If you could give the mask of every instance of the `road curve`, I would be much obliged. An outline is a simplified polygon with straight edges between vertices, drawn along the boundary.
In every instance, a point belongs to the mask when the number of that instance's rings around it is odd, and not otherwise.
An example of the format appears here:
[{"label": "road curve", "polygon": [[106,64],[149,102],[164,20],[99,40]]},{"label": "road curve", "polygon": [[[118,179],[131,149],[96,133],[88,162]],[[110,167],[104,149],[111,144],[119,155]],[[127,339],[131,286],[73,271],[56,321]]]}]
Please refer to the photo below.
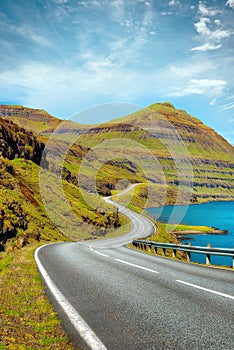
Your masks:
[{"label": "road curve", "polygon": [[[123,236],[109,239],[87,241],[83,243],[87,245],[91,245],[100,249],[103,248],[114,248],[122,246],[132,242],[133,239],[137,238],[141,238],[149,236],[153,234],[155,230],[155,228],[151,221],[145,217],[125,207],[120,204],[115,202],[114,204],[118,207],[119,212],[125,215],[131,220],[132,226],[131,231],[127,234]],[[113,205],[113,201],[109,198],[105,198],[105,201]]]},{"label": "road curve", "polygon": [[192,349],[233,350],[234,338],[234,273],[230,271],[193,265],[147,254],[129,249],[122,245],[141,235],[144,230],[150,234],[153,229],[152,223],[145,218],[117,204],[120,210],[132,219],[133,225],[132,231],[127,236],[116,239],[81,243],[63,243],[47,245],[38,249],[35,254],[36,262],[45,282],[45,287],[62,319],[66,330],[71,336],[77,349],[107,350],[133,350],[176,349],[187,350]]},{"label": "road curve", "polygon": [[[234,338],[234,272],[192,265],[146,254],[123,247],[108,249],[98,249],[76,243],[62,243],[45,246],[38,251],[38,258],[58,290],[85,322],[88,326],[84,331],[75,325],[67,317],[74,318],[74,311],[69,314],[55,301],[56,309],[60,314],[67,330],[72,335],[77,348],[101,350],[103,345],[103,349],[114,350],[125,350],[182,349],[187,350],[192,349],[233,350]],[[96,348],[95,337],[87,336],[92,342],[88,345],[85,336],[91,329],[100,342]]]}]

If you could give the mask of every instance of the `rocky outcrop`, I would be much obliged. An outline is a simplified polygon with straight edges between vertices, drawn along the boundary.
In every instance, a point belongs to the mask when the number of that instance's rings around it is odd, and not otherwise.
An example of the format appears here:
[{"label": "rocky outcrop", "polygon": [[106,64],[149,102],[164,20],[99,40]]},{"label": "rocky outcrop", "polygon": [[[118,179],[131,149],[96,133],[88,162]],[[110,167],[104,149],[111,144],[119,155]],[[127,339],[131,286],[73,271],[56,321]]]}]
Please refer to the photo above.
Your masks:
[{"label": "rocky outcrop", "polygon": [[5,199],[4,203],[1,204],[0,215],[0,240],[1,244],[5,244],[10,238],[14,238],[16,236],[19,229],[24,230],[26,230],[28,226],[28,222],[29,222],[26,214],[23,209],[21,204],[15,200],[11,200]]},{"label": "rocky outcrop", "polygon": [[10,121],[4,120],[0,118],[0,157],[6,158],[10,160],[17,158],[23,158],[27,160],[31,160],[35,163],[44,167],[48,166],[47,165],[45,154],[43,153],[45,146],[45,144],[37,139],[33,134],[33,133],[22,128]]},{"label": "rocky outcrop", "polygon": [[83,215],[82,214],[82,218],[83,222],[88,224],[94,226],[94,229],[92,233],[93,236],[103,236],[107,233],[108,229],[116,229],[121,226],[121,222],[120,220],[118,211],[114,212],[106,212],[105,208],[101,207],[97,207],[96,210],[94,219],[89,217],[91,216]]}]

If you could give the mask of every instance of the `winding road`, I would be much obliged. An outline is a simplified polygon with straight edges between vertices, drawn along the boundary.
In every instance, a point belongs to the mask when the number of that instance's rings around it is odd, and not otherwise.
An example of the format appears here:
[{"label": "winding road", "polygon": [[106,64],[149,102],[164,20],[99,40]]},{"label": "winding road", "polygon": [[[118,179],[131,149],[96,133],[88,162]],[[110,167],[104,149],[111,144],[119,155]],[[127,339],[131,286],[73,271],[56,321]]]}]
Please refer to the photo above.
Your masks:
[{"label": "winding road", "polygon": [[[89,241],[82,243],[64,243],[52,244],[41,247],[35,252],[35,259],[45,283],[45,288],[62,320],[65,328],[72,338],[77,349],[107,350],[150,350],[191,349],[234,350],[234,272],[227,270],[188,264],[132,250],[123,246],[134,238],[151,234],[154,229],[150,221],[144,217],[115,203],[121,211],[132,220],[132,230],[128,235],[110,240],[96,241]],[[111,201],[110,197],[105,201]]]}]

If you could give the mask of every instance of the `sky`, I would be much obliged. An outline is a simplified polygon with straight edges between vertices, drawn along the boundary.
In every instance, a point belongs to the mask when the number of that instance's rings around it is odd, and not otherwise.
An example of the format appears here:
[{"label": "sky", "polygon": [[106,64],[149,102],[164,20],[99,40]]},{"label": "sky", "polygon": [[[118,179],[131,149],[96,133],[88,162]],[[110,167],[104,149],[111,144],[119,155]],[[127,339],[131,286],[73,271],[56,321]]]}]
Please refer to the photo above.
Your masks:
[{"label": "sky", "polygon": [[0,0],[0,104],[14,104],[44,109],[56,117],[69,118],[78,112],[98,104],[122,102],[146,107],[157,102],[169,101],[177,108],[186,110],[216,130],[234,145],[234,80],[233,76],[234,50],[234,0],[209,0],[205,1],[181,0],[40,0]]}]

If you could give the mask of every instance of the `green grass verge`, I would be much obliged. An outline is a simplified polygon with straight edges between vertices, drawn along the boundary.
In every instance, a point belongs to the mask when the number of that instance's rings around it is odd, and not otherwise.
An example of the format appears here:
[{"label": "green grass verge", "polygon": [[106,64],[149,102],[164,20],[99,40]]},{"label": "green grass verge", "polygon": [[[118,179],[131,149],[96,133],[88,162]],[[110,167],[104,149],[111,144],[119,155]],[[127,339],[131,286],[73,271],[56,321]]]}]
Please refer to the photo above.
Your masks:
[{"label": "green grass verge", "polygon": [[182,233],[183,231],[188,232],[192,232],[194,231],[198,233],[199,232],[201,232],[201,234],[208,233],[212,232],[213,229],[211,227],[205,226],[195,226],[179,224],[167,224],[161,223],[162,227],[169,232],[173,231],[175,233],[179,232]]},{"label": "green grass verge", "polygon": [[47,298],[44,291],[43,285],[34,261],[33,252],[39,245],[38,243],[26,247],[12,254],[1,253],[0,260],[0,349],[27,350],[43,349],[68,350],[74,349],[74,347],[67,337],[61,325],[61,322]]}]

